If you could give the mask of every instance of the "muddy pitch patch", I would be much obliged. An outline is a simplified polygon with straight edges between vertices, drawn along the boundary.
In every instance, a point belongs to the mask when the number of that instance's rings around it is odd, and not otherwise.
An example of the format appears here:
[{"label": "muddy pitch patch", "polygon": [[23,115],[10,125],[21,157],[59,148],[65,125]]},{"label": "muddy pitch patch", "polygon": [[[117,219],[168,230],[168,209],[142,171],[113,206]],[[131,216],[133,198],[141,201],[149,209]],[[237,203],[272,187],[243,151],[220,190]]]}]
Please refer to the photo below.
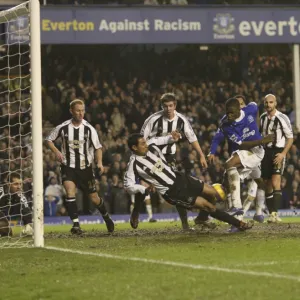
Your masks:
[{"label": "muddy pitch patch", "polygon": [[200,236],[206,235],[215,236],[227,236],[229,235],[253,238],[276,238],[280,237],[283,238],[300,237],[300,224],[290,223],[292,224],[286,223],[282,224],[255,224],[252,229],[245,232],[231,234],[227,232],[230,226],[222,225],[213,230],[208,230],[196,226],[194,231],[184,231],[179,227],[168,227],[156,229],[137,229],[135,230],[131,229],[128,223],[128,230],[117,230],[112,234],[107,233],[109,232],[94,230],[88,231],[79,236],[74,236],[69,233],[62,233],[52,232],[45,234],[45,239],[74,238],[111,238],[134,237],[173,235],[184,236],[188,235],[195,236],[199,235]]}]

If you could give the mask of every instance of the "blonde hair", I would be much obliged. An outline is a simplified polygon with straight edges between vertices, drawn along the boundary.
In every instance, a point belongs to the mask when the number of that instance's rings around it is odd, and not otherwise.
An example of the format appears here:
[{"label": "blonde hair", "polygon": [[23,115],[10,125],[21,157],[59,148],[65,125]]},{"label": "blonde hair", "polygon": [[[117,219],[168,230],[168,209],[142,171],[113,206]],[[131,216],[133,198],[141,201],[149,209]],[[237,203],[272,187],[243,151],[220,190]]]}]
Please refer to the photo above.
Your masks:
[{"label": "blonde hair", "polygon": [[76,106],[75,105],[79,104],[80,105],[84,105],[84,102],[82,100],[78,99],[74,99],[74,100],[70,102],[70,109],[72,109]]}]

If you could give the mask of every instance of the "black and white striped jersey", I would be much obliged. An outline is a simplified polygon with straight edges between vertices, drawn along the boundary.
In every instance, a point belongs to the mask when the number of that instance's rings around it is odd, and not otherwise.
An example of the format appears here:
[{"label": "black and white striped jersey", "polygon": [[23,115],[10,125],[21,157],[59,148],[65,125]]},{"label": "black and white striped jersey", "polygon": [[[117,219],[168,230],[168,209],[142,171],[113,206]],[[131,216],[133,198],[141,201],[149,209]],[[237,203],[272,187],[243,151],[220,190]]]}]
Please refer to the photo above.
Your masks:
[{"label": "black and white striped jersey", "polygon": [[149,183],[154,185],[156,189],[159,193],[164,194],[174,183],[176,176],[174,171],[168,164],[162,152],[159,148],[158,145],[173,143],[173,139],[166,137],[152,138],[149,143],[148,151],[145,156],[141,156],[134,154],[131,155],[124,178],[124,188],[131,194],[141,193],[144,194],[146,188],[142,185],[138,184],[138,180],[141,179]]},{"label": "black and white striped jersey", "polygon": [[266,112],[261,115],[260,118],[260,131],[263,136],[274,133],[275,135],[275,140],[266,145],[266,148],[284,148],[286,143],[286,139],[289,138],[293,138],[293,132],[291,124],[289,118],[284,114],[276,110],[276,111],[275,115],[270,118]]},{"label": "black and white striped jersey", "polygon": [[[185,116],[175,111],[175,117],[171,120],[163,116],[163,110],[155,113],[146,119],[140,133],[143,135],[146,140],[155,137],[164,136],[171,132],[176,130],[185,135],[185,136],[190,143],[197,141],[197,138],[194,132],[190,123]],[[161,145],[160,148],[164,154],[176,154],[176,147],[175,143],[171,144]]]},{"label": "black and white striped jersey", "polygon": [[56,127],[50,134],[46,139],[46,140],[54,142],[56,139],[61,138],[62,140],[62,147],[61,151],[63,155],[63,164],[71,168],[80,169],[84,169],[88,167],[92,164],[94,157],[94,151],[102,147],[99,140],[98,135],[94,127],[85,120],[77,127],[73,125],[72,120],[68,120],[61,124]]}]

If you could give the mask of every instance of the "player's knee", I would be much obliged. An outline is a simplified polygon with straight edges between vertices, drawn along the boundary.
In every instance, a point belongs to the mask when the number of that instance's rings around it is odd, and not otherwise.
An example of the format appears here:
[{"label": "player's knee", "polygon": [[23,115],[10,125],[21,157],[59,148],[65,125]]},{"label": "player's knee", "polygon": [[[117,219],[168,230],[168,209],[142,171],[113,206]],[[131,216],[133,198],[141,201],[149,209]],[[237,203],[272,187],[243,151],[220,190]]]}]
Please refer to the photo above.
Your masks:
[{"label": "player's knee", "polygon": [[211,186],[206,184],[205,183],[203,189],[202,193],[203,197],[207,200],[212,203],[214,203],[214,200],[217,198],[218,194],[216,190]]},{"label": "player's knee", "polygon": [[76,189],[72,189],[74,188],[70,189],[66,189],[66,194],[67,198],[75,198],[76,193]]},{"label": "player's knee", "polygon": [[281,187],[281,177],[279,176],[273,176],[272,179],[272,188],[275,190],[279,190]]},{"label": "player's knee", "polygon": [[209,212],[214,211],[215,211],[216,208],[214,204],[213,204],[207,200],[201,197],[197,197],[197,198],[195,202],[195,207],[209,211]]},{"label": "player's knee", "polygon": [[216,206],[212,203],[208,201],[206,201],[204,208],[206,210],[209,212],[214,212],[216,210]]}]

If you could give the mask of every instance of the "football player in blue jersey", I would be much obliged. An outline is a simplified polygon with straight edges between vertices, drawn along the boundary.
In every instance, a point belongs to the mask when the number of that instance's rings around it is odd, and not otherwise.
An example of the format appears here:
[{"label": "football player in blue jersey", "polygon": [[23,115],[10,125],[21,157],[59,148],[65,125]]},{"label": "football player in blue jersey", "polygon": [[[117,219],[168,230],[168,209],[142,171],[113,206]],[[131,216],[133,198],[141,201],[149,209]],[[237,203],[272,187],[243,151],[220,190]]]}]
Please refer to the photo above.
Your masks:
[{"label": "football player in blue jersey", "polygon": [[[262,146],[274,140],[274,136],[273,134],[262,137],[260,133],[256,122],[258,109],[256,103],[252,102],[241,109],[239,100],[236,98],[231,98],[226,101],[226,113],[222,119],[218,130],[217,135],[224,137],[229,141],[231,156],[227,161],[225,165],[226,172],[228,176],[229,186],[229,190],[231,194],[232,206],[230,213],[240,219],[243,217],[243,212],[240,193],[240,181],[248,177],[252,173],[257,170],[264,155],[264,150]],[[232,227],[230,232],[235,232],[236,228]],[[205,218],[204,213],[201,217]]]},{"label": "football player in blue jersey", "polygon": [[230,139],[232,146],[232,154],[225,164],[225,168],[228,175],[229,187],[232,197],[232,211],[235,215],[240,211],[243,215],[240,193],[240,180],[249,176],[254,169],[258,167],[264,156],[264,150],[262,146],[274,140],[274,135],[272,134],[262,137],[259,131],[256,121],[258,106],[253,102],[250,103],[241,110],[239,101],[235,98],[231,98],[226,101],[226,114],[221,121],[220,130],[229,141]]},{"label": "football player in blue jersey", "polygon": [[[265,200],[265,194],[263,186],[263,182],[261,178],[261,171],[259,165],[255,168],[254,168],[247,179],[250,179],[248,186],[247,197],[243,204],[243,209],[244,215],[248,211],[255,198],[257,197],[256,206],[256,213],[253,219],[258,222],[264,222],[264,217],[263,212]],[[213,163],[215,159],[215,154],[219,145],[225,138],[223,132],[219,129],[215,135],[211,144],[211,148],[208,157],[208,162]],[[246,98],[242,95],[238,95],[234,97],[239,101],[241,109],[247,106]],[[228,204],[228,208],[231,209],[232,207],[231,195],[229,191],[227,195]],[[227,186],[228,190],[228,177],[225,171],[223,185]],[[231,140],[228,140],[228,146],[230,155],[231,154],[233,145]]]}]

